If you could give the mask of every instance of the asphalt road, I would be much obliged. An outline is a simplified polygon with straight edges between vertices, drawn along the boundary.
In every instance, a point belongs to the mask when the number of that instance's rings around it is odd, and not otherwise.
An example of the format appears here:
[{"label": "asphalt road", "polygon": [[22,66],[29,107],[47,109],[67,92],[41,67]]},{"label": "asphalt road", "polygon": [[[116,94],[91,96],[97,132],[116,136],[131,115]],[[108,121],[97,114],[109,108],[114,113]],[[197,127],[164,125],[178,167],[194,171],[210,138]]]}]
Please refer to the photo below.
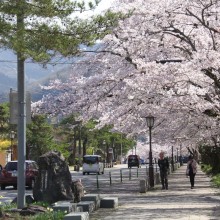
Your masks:
[{"label": "asphalt road", "polygon": [[[146,176],[146,165],[143,165],[140,169],[136,168],[128,169],[126,164],[121,164],[123,165],[117,165],[112,168],[105,168],[105,170],[104,174],[96,175],[97,174],[83,175],[81,169],[78,173],[77,171],[73,171],[73,167],[70,167],[70,169],[71,175],[73,180],[81,179],[83,185],[86,192],[89,193],[94,193],[98,192],[102,189],[104,190],[109,188],[110,185],[112,185],[126,181],[131,180],[132,180]],[[4,190],[0,190],[0,204],[3,203],[11,203],[12,200],[17,197],[17,190],[12,187],[6,187],[6,189]],[[26,193],[26,195],[32,195],[32,190],[27,188]]]},{"label": "asphalt road", "polygon": [[[110,190],[112,190],[108,187],[118,184],[120,190],[120,183],[123,183],[131,181],[139,181],[139,179],[146,179],[147,174],[146,169],[146,165],[142,165],[141,168],[133,167],[130,169],[127,168],[127,164],[119,164],[121,165],[116,165],[112,168],[105,168],[104,174],[100,174],[100,175],[95,174],[83,175],[81,170],[78,172],[74,171],[71,172],[73,181],[74,180],[81,179],[81,181],[85,189],[86,193],[91,193],[104,192]],[[156,167],[155,170],[156,172]]]}]

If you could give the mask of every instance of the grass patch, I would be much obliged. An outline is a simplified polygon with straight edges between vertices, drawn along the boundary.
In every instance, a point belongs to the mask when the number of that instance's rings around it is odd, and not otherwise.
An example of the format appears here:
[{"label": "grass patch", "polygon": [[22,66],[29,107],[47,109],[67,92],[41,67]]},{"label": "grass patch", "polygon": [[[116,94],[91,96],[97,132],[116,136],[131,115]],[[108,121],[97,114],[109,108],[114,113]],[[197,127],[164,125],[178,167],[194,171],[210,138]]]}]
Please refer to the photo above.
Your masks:
[{"label": "grass patch", "polygon": [[61,211],[53,212],[49,211],[41,214],[40,214],[31,217],[30,220],[63,220],[65,215],[68,214]]},{"label": "grass patch", "polygon": [[69,213],[65,212],[59,211],[54,212],[53,210],[48,204],[44,203],[35,203],[32,205],[36,205],[41,206],[47,209],[47,211],[46,212],[33,215],[25,216],[19,215],[21,214],[17,211],[13,211],[17,209],[15,202],[13,205],[13,203],[11,204],[0,204],[0,219],[9,220],[63,220],[64,216]]},{"label": "grass patch", "polygon": [[216,187],[220,188],[220,173],[216,174],[213,174],[212,169],[213,171],[212,166],[204,164],[201,164],[201,168],[203,172],[204,172],[208,175],[211,175],[211,181],[213,186]]}]

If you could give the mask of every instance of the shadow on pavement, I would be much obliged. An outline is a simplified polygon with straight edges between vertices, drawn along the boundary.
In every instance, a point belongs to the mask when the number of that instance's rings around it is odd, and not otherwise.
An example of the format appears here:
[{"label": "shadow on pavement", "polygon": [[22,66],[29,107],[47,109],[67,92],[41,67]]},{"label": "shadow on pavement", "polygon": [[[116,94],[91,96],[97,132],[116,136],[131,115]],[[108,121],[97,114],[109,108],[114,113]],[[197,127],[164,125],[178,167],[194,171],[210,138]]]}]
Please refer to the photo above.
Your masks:
[{"label": "shadow on pavement", "polygon": [[126,180],[122,183],[119,182],[111,185],[102,186],[98,189],[91,190],[87,193],[99,193],[103,197],[107,196],[114,197],[118,197],[119,201],[119,207],[115,209],[99,209],[93,213],[90,214],[90,219],[95,220],[102,219],[119,220],[124,219],[129,220],[140,219],[144,220],[163,219],[169,219],[182,220],[186,219],[197,220],[215,220],[220,219],[220,205],[219,207],[220,197],[219,190],[215,188],[211,187],[210,178],[208,177],[199,169],[195,179],[195,188],[191,190],[189,179],[185,174],[186,166],[182,166],[176,171],[169,175],[169,190],[161,190],[161,185],[156,185],[153,190],[150,190],[145,193],[139,193],[139,179],[133,180]]}]

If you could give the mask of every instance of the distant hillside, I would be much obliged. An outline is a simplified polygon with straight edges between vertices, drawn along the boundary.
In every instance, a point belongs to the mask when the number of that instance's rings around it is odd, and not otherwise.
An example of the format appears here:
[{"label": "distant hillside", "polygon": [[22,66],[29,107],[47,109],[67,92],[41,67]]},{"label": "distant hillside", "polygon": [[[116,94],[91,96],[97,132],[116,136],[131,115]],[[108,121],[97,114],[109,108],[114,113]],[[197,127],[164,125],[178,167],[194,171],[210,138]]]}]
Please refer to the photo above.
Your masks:
[{"label": "distant hillside", "polygon": [[[49,78],[55,78],[58,72],[71,66],[71,63],[73,59],[71,61],[67,60],[68,59],[64,60],[59,59],[59,63],[55,65],[49,65],[48,64],[46,68],[44,68],[40,65],[36,63],[30,63],[26,62],[25,65],[25,73],[27,90],[32,90],[32,86],[34,86],[34,91],[35,89],[36,93],[34,93],[34,97],[38,99],[42,96],[40,90],[36,90],[38,84],[41,82],[49,80]],[[0,61],[1,65],[0,72],[0,103],[9,101],[8,100],[8,94],[11,88],[15,90],[17,90],[17,67],[16,56],[11,51],[7,50],[2,50],[4,51],[0,51]],[[39,95],[35,94],[39,92]]]},{"label": "distant hillside", "polygon": [[[0,81],[1,85],[0,90],[0,93],[5,92],[10,88],[16,86],[16,82],[17,74],[17,60],[16,56],[12,51],[8,50],[0,50],[0,61],[1,65],[0,72]],[[25,73],[26,81],[28,84],[46,77],[55,72],[63,68],[72,65],[69,63],[67,63],[67,59],[63,60],[59,58],[59,62],[58,64],[58,60],[54,60],[54,64],[55,62],[56,64],[47,65],[45,69],[43,66],[37,63],[34,63],[28,60],[25,64]],[[3,84],[5,85],[3,87],[2,84]]]},{"label": "distant hillside", "polygon": [[71,69],[73,67],[66,67],[68,68],[64,68],[54,73],[50,74],[50,75],[39,80],[31,83],[27,85],[27,90],[31,92],[32,100],[34,102],[39,100],[45,95],[48,93],[46,90],[42,90],[41,87],[41,86],[46,85],[48,85],[51,80],[60,79],[62,81],[64,81],[69,78],[69,73],[70,75]]},{"label": "distant hillside", "polygon": [[10,88],[16,89],[15,88],[17,87],[17,80],[15,78],[11,78],[5,75],[0,72],[0,93],[8,91],[9,93]]},{"label": "distant hillside", "polygon": [[[72,68],[78,70],[78,67],[82,71],[83,66],[73,65],[80,61],[85,60],[89,60],[93,55],[93,53],[89,53],[89,54],[82,57],[78,56],[79,57],[65,58],[59,58],[59,57],[55,59],[49,64],[44,68],[40,65],[36,63],[28,62],[25,63],[25,67],[26,87],[27,91],[30,91],[32,95],[32,101],[36,101],[42,98],[48,91],[41,91],[40,85],[48,85],[49,81],[55,79],[59,79],[64,80],[68,78]],[[11,88],[17,90],[17,68],[16,55],[8,50],[0,50],[0,61],[1,65],[0,74],[0,103],[8,101],[8,94]],[[97,44],[89,50],[97,50],[102,44]]]}]

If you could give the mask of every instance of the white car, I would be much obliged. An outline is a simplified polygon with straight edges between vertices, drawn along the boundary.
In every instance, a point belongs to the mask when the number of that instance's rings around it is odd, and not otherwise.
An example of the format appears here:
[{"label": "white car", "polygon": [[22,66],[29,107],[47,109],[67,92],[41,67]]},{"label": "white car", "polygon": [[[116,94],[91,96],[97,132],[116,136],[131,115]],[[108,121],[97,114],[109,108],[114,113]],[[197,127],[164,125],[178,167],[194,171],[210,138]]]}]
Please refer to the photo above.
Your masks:
[{"label": "white car", "polygon": [[100,155],[87,155],[83,156],[83,168],[82,166],[83,171],[83,175],[92,173],[102,174],[100,173],[104,174],[104,164],[102,159]]}]

